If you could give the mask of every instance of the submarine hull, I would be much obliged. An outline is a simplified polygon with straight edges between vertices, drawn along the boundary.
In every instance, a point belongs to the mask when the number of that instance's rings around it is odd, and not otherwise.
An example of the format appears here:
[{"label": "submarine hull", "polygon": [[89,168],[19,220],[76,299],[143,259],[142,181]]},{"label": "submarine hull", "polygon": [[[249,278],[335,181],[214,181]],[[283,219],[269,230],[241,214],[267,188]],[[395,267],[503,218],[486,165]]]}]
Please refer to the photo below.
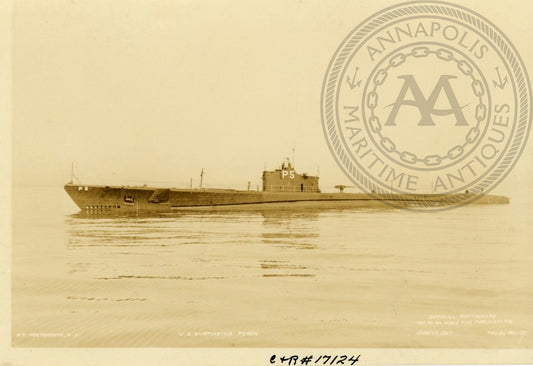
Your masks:
[{"label": "submarine hull", "polygon": [[317,208],[383,207],[384,203],[392,203],[397,206],[443,206],[455,201],[465,201],[480,204],[504,204],[509,203],[509,198],[502,196],[465,194],[443,195],[423,195],[381,194],[349,193],[291,192],[244,191],[221,189],[183,189],[121,186],[108,186],[65,184],[65,190],[80,209],[89,212],[168,212],[180,210],[248,209]]}]

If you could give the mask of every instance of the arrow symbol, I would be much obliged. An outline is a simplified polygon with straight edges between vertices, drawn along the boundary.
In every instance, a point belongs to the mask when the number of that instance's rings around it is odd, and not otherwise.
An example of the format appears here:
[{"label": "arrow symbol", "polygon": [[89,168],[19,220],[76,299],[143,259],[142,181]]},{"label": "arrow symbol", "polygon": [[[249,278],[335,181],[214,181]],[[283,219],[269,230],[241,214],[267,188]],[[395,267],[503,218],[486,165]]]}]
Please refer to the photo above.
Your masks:
[{"label": "arrow symbol", "polygon": [[493,80],[494,86],[499,88],[503,90],[506,85],[508,81],[507,75],[505,76],[503,80],[499,72],[499,68],[497,67],[494,68],[496,69],[498,76],[499,82]]},{"label": "arrow symbol", "polygon": [[348,76],[347,75],[346,81],[352,91],[355,88],[360,86],[361,82],[361,80],[355,82],[356,76],[357,78],[357,73],[359,69],[360,68],[356,67],[353,78],[351,78]]}]

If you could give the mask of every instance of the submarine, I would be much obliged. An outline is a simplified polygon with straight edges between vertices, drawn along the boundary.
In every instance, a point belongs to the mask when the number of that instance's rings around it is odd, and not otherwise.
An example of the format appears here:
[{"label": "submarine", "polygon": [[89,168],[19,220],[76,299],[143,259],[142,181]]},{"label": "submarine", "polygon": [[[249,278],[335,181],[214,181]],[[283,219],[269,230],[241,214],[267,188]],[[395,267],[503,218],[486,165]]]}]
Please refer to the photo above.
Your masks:
[{"label": "submarine", "polygon": [[[203,188],[201,182],[199,188],[159,188],[144,186],[116,186],[75,184],[72,180],[63,187],[80,210],[90,213],[148,212],[157,213],[191,210],[225,210],[229,209],[254,210],[298,208],[305,209],[314,208],[318,209],[337,208],[380,207],[386,205],[398,207],[446,207],[455,202],[467,202],[471,204],[509,204],[509,197],[472,193],[436,194],[364,193],[347,193],[343,191],[353,186],[338,185],[334,186],[340,191],[333,193],[320,192],[319,177],[306,174],[298,174],[288,158],[277,169],[268,171],[265,169],[262,174],[262,190],[246,190]],[[202,170],[200,183],[204,175]]]}]

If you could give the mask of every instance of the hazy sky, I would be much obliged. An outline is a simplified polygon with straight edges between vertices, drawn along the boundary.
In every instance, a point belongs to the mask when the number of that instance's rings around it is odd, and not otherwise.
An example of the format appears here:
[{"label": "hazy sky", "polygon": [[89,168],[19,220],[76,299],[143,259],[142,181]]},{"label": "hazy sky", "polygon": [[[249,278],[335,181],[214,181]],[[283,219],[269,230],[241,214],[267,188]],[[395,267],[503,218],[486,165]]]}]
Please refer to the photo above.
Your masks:
[{"label": "hazy sky", "polygon": [[[77,175],[83,182],[101,184],[147,184],[187,186],[191,176],[197,186],[201,167],[206,169],[207,186],[245,188],[247,180],[259,185],[262,167],[275,168],[296,147],[296,169],[314,174],[320,167],[321,185],[324,189],[340,183],[349,184],[330,154],[323,135],[320,118],[320,96],[322,80],[329,61],[340,42],[362,20],[396,1],[205,1],[75,0],[29,1],[16,0],[13,7],[13,178],[15,184],[30,183],[62,185],[70,179],[70,163],[75,161]],[[515,44],[531,74],[533,63],[531,12],[514,12],[512,18],[501,12],[494,1],[471,1],[456,2],[474,9],[498,25]],[[531,186],[533,174],[533,155],[530,142],[518,165],[496,192],[507,194]],[[518,7],[521,1],[511,0],[508,5]]]}]

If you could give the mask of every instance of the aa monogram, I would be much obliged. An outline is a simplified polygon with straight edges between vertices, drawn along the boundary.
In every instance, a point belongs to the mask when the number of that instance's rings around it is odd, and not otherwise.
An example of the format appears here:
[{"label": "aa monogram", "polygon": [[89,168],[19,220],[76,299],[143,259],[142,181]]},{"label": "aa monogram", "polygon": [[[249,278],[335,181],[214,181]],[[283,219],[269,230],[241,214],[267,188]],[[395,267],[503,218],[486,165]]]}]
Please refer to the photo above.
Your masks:
[{"label": "aa monogram", "polygon": [[[455,79],[457,76],[449,75],[441,75],[439,80],[428,99],[426,100],[423,94],[415,80],[413,75],[402,75],[397,78],[404,79],[404,84],[393,107],[392,111],[384,125],[389,126],[395,125],[394,121],[399,111],[400,105],[405,104],[414,106],[418,108],[421,116],[418,126],[430,126],[435,125],[430,114],[441,115],[446,115],[454,112],[457,119],[456,125],[468,125],[462,112],[452,88],[448,79]],[[445,92],[452,109],[433,109],[442,89]],[[406,95],[410,89],[415,100],[405,100]]]},{"label": "aa monogram", "polygon": [[402,194],[447,194],[470,192],[462,200],[451,202],[450,207],[470,201],[489,191],[505,177],[516,163],[528,137],[531,119],[531,89],[525,67],[513,45],[497,27],[473,11],[449,3],[429,1],[419,1],[393,6],[367,19],[351,32],[338,48],[330,63],[324,80],[322,94],[322,123],[328,146],[339,165],[352,182],[369,193],[384,194],[391,192]]}]

